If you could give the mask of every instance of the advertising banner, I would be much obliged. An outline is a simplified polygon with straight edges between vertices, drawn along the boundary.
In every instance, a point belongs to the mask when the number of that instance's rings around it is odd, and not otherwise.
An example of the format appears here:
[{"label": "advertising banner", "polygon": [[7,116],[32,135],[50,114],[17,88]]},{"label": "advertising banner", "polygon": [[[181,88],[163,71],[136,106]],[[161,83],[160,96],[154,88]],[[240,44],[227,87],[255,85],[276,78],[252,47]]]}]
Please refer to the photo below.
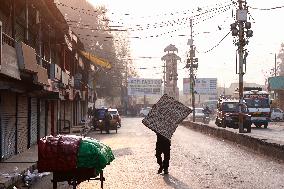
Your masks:
[{"label": "advertising banner", "polygon": [[[198,78],[194,80],[196,81],[195,82],[194,89],[196,93],[197,94],[212,95],[216,95],[217,93],[217,78]],[[191,93],[190,86],[190,79],[188,78],[184,78],[183,81],[183,93],[185,94],[189,94]]]},{"label": "advertising banner", "polygon": [[162,80],[160,79],[154,79],[136,78],[128,78],[128,95],[142,96],[145,95],[161,95],[162,87]]}]

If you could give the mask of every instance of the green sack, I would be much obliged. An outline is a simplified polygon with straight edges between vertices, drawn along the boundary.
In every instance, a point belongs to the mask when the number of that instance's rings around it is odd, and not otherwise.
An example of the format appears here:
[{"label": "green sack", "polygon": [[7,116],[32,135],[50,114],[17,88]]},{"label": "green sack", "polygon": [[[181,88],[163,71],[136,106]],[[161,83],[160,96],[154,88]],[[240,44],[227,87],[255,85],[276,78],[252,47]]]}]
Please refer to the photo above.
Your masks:
[{"label": "green sack", "polygon": [[110,147],[104,144],[97,140],[90,138],[86,137],[81,140],[78,153],[77,163],[77,167],[80,168],[95,168],[97,172],[99,172],[108,165],[115,159],[111,149]]}]

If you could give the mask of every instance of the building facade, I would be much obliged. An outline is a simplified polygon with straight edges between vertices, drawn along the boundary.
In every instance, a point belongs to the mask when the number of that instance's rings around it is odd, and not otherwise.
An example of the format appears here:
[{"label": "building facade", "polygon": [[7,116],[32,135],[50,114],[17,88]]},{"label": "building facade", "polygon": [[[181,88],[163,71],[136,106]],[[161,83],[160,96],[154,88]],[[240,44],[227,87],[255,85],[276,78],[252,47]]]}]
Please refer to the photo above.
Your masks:
[{"label": "building facade", "polygon": [[89,74],[94,68],[86,58],[79,53],[85,48],[77,36],[70,30],[64,18],[52,0],[0,0],[0,35],[1,39],[0,52],[0,144],[0,160],[6,159],[16,154],[21,153],[37,143],[40,138],[51,134],[55,135],[66,131],[70,131],[70,128],[81,123],[86,117],[88,103],[93,101],[94,92],[93,88],[88,85],[89,81]]}]

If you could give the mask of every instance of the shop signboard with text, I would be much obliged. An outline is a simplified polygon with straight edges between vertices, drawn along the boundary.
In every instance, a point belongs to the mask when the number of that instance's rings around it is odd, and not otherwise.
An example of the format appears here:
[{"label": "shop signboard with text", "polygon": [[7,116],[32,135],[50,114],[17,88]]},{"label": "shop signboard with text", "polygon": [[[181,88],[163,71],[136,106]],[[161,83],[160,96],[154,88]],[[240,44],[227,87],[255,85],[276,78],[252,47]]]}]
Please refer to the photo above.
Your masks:
[{"label": "shop signboard with text", "polygon": [[128,91],[128,95],[140,96],[147,95],[161,95],[162,87],[162,80],[160,79],[154,79],[136,78],[128,78],[128,88],[127,86]]}]

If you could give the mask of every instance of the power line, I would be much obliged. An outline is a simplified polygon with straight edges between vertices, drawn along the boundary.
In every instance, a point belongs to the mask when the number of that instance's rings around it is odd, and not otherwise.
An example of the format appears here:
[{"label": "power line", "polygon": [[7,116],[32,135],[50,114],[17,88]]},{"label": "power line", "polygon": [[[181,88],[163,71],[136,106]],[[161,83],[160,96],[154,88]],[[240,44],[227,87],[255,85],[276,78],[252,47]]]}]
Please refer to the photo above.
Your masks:
[{"label": "power line", "polygon": [[[95,14],[104,13],[108,12],[109,11],[104,11],[92,9],[93,10],[88,9],[80,8],[65,4],[61,2],[57,1],[55,4],[63,7],[67,7],[71,9],[82,13],[91,16],[97,16],[93,14],[90,13],[94,12]],[[163,17],[168,15],[173,16],[176,14],[187,14],[191,11],[192,14],[195,11],[193,10],[189,10],[188,8],[188,10],[172,12],[168,13],[163,13],[155,15],[145,16],[141,16],[140,18],[156,17],[160,16]],[[204,7],[197,7],[197,10],[198,12],[210,6],[206,6]],[[123,16],[121,15],[127,16],[131,16],[131,14],[127,13],[122,13],[124,14],[119,14],[119,16]],[[220,6],[226,3],[226,2],[222,3],[217,3],[213,5],[215,5]],[[132,19],[137,19],[137,17],[132,17]],[[113,15],[116,13],[109,13]],[[110,21],[112,20],[107,20]]]},{"label": "power line", "polygon": [[[167,21],[157,22],[153,24],[147,24],[143,26],[141,24],[137,24],[134,26],[126,28],[132,31],[136,31],[142,30],[149,29],[149,27],[153,27],[155,28],[163,26],[167,26],[171,25],[173,26],[178,23],[180,23],[179,20],[183,20],[187,21],[191,18],[198,17],[204,14],[206,14],[212,12],[218,12],[218,10],[232,5],[232,3],[227,4],[223,3],[218,3],[220,4],[215,4],[219,6],[220,7],[215,7],[211,8],[208,10],[203,11],[203,8],[198,8],[198,13],[197,13],[193,16],[189,17],[185,17],[181,19],[177,19],[177,21],[173,20],[174,21]],[[57,2],[56,4],[64,7],[68,7],[75,11],[77,11],[81,13],[87,13],[85,14],[96,18],[99,11],[93,11],[96,12],[96,15],[93,15],[89,13],[90,12],[93,10],[82,9],[84,8],[79,8],[67,5],[60,2]],[[113,31],[120,31],[122,30],[116,29],[110,29]],[[69,22],[77,22],[75,21],[69,20]],[[123,24],[125,23],[118,22],[116,23]],[[108,20],[108,21],[112,22],[116,22],[114,21]],[[168,13],[172,15],[174,14],[172,13]],[[97,29],[93,28],[95,29],[93,30],[99,30]],[[193,13],[194,13],[194,11],[190,12]],[[191,10],[187,10],[188,12]],[[179,13],[181,12],[177,12],[175,13]],[[120,26],[118,27],[122,27],[124,26]],[[88,11],[87,12],[83,12],[86,11]],[[101,12],[104,13],[106,12]]]},{"label": "power line", "polygon": [[217,44],[210,49],[202,53],[207,53],[211,51],[220,45],[223,40],[232,32],[230,30]]},{"label": "power line", "polygon": [[256,10],[261,10],[266,11],[278,9],[284,8],[284,4],[283,6],[278,6],[270,8],[259,8],[248,6],[250,8]]},{"label": "power line", "polygon": [[[129,38],[139,39],[156,38],[161,37],[166,35],[170,35],[183,29],[185,29],[189,27],[190,26],[184,25],[188,23],[185,21],[184,22],[176,23],[176,24],[184,27],[176,27],[173,29],[169,31],[166,31],[162,33],[148,35],[143,37],[144,36],[135,36]],[[208,15],[207,17],[199,18],[197,22],[194,23],[194,25],[196,25],[213,18],[231,9],[228,7],[221,7],[223,8],[214,12],[211,12],[212,15]],[[92,31],[93,30],[99,31],[98,28],[89,28],[87,27],[71,26],[78,29],[90,30]],[[90,34],[83,35],[87,37],[93,37]],[[100,36],[96,35],[93,35],[94,38],[100,37]],[[102,36],[101,37],[107,38],[111,38]],[[108,41],[109,40],[105,39],[104,41]],[[190,18],[186,18],[187,21]],[[186,36],[184,35],[178,35],[181,36]],[[88,39],[86,38],[86,40],[90,40]],[[74,22],[76,21],[71,21]],[[125,30],[120,30],[123,31]],[[105,31],[104,29],[103,31]],[[82,38],[84,38],[83,36]]]}]

